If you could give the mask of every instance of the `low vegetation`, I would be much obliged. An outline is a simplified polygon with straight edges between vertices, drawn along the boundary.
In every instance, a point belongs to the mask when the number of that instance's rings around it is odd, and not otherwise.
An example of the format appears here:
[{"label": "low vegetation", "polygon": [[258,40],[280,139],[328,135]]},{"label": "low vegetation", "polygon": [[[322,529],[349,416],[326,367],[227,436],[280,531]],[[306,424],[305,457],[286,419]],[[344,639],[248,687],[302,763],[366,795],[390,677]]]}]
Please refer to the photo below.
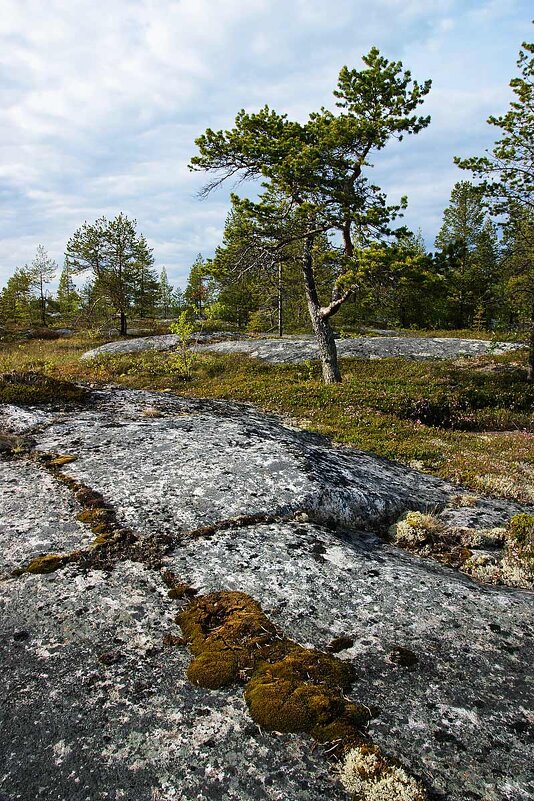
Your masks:
[{"label": "low vegetation", "polygon": [[431,558],[460,570],[486,583],[503,584],[528,589],[534,589],[534,515],[520,514],[513,516],[506,527],[483,529],[447,525],[443,520],[436,516],[415,511],[411,511],[390,528],[390,535],[396,545],[421,556]]},{"label": "low vegetation", "polygon": [[190,380],[177,368],[175,353],[149,352],[102,357],[92,362],[79,362],[81,353],[100,342],[82,336],[56,340],[36,340],[6,344],[0,358],[0,373],[23,372],[40,373],[50,378],[98,385],[109,381],[130,387],[175,392],[182,395],[228,399],[252,403],[263,409],[280,414],[289,422],[330,437],[336,442],[360,448],[464,485],[474,490],[529,503],[534,502],[534,390],[525,381],[526,350],[499,356],[487,355],[473,359],[416,362],[399,359],[368,360],[344,359],[344,384],[326,387],[321,381],[319,363],[310,361],[299,365],[274,365],[237,355],[197,354]]}]

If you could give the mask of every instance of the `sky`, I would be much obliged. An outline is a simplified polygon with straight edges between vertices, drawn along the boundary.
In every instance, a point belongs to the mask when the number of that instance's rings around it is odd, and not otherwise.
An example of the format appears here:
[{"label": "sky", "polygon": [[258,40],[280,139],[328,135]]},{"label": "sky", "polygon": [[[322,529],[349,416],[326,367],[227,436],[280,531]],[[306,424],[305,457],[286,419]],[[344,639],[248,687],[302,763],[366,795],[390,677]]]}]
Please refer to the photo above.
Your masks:
[{"label": "sky", "polygon": [[[421,111],[432,116],[431,126],[419,134],[394,143],[378,154],[370,177],[385,190],[391,203],[408,194],[409,205],[404,222],[415,231],[419,228],[431,249],[454,182],[471,177],[453,165],[453,156],[479,155],[493,144],[498,130],[486,123],[487,115],[505,112],[512,96],[508,81],[517,73],[516,62],[522,40],[532,41],[531,5],[523,0],[273,0],[49,0],[0,0],[0,287],[17,267],[31,262],[40,243],[61,267],[66,241],[83,222],[123,212],[134,219],[154,251],[158,271],[165,265],[172,284],[184,287],[197,252],[209,258],[221,240],[232,183],[203,200],[197,196],[207,177],[187,170],[190,157],[196,153],[194,141],[206,128],[230,128],[239,109],[254,111],[266,104],[301,121],[322,105],[334,109],[332,94],[341,66],[362,67],[361,57],[375,44],[388,59],[401,60],[419,82],[431,77],[434,85]],[[254,193],[254,187],[240,184],[239,194]]]}]

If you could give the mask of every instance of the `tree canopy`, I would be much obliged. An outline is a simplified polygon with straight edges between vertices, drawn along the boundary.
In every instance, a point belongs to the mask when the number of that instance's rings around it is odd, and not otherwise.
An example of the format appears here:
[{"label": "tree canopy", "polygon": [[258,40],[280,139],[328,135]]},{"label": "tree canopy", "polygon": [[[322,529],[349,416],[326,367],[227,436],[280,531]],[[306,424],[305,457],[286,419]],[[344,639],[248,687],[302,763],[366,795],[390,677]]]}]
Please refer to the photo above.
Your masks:
[{"label": "tree canopy", "polygon": [[[406,204],[404,197],[398,205],[388,205],[384,193],[362,174],[373,152],[383,149],[391,139],[401,140],[404,135],[417,133],[429,124],[429,117],[417,115],[417,110],[430,89],[430,80],[420,85],[398,61],[387,61],[375,47],[363,58],[364,70],[342,68],[334,92],[336,112],[324,108],[310,114],[306,123],[291,120],[266,106],[257,113],[239,112],[233,128],[227,131],[208,130],[195,141],[200,153],[191,159],[190,169],[214,172],[216,177],[205,186],[205,194],[233,175],[245,179],[261,179],[265,191],[258,202],[248,202],[249,213],[259,222],[282,222],[291,216],[291,232],[277,242],[280,248],[295,240],[303,241],[302,272],[310,316],[317,337],[325,382],[340,381],[334,337],[328,321],[357,288],[354,282],[354,240],[360,244],[392,234],[391,224]],[[313,258],[314,237],[328,231],[338,231],[342,240],[343,268],[336,277],[329,302],[321,305],[316,286]]]}]

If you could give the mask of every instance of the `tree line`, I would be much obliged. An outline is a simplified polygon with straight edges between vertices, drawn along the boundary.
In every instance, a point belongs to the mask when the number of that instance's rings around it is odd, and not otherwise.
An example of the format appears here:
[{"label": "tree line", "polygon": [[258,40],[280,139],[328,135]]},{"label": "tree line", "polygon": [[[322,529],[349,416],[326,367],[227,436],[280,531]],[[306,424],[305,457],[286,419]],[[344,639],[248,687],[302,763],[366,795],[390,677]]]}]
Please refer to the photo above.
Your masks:
[{"label": "tree line", "polygon": [[[128,319],[173,318],[185,308],[185,301],[182,291],[170,285],[165,267],[158,275],[154,267],[153,249],[149,247],[145,236],[138,233],[136,221],[121,213],[111,220],[101,217],[93,223],[85,223],[73,233],[66,246],[64,264],[59,276],[57,292],[53,294],[48,287],[59,271],[58,265],[50,258],[42,245],[38,246],[36,255],[31,264],[16,269],[0,294],[0,323],[7,326],[13,324],[20,326],[39,324],[45,326],[56,322],[84,329],[117,322],[120,334],[127,335]],[[89,277],[81,289],[77,288],[75,278],[84,275]]]}]

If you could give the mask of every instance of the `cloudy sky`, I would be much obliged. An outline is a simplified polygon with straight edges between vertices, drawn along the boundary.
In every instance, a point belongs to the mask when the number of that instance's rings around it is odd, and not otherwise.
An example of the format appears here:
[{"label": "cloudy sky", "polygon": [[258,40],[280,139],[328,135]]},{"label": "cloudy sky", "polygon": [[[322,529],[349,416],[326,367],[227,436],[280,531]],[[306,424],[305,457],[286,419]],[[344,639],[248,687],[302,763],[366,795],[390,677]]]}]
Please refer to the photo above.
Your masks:
[{"label": "cloudy sky", "polygon": [[166,266],[173,283],[183,286],[190,266],[198,251],[209,257],[220,240],[228,205],[229,186],[204,201],[196,197],[204,178],[187,170],[187,162],[195,152],[194,139],[207,128],[229,127],[240,107],[252,111],[265,104],[300,120],[322,105],[333,107],[331,94],[341,65],[360,66],[360,57],[376,44],[389,59],[400,59],[419,81],[431,77],[434,85],[424,109],[433,116],[429,129],[381,152],[372,175],[394,201],[406,193],[410,201],[406,221],[413,229],[420,228],[431,247],[453,183],[467,176],[452,165],[452,156],[477,154],[492,144],[496,131],[484,122],[489,114],[505,111],[511,97],[508,82],[515,73],[520,42],[532,39],[531,6],[526,0],[291,0],[35,0],[0,0],[0,287],[16,267],[32,260],[39,242],[61,264],[66,240],[81,223],[122,211],[134,218],[154,249],[157,267]]}]

